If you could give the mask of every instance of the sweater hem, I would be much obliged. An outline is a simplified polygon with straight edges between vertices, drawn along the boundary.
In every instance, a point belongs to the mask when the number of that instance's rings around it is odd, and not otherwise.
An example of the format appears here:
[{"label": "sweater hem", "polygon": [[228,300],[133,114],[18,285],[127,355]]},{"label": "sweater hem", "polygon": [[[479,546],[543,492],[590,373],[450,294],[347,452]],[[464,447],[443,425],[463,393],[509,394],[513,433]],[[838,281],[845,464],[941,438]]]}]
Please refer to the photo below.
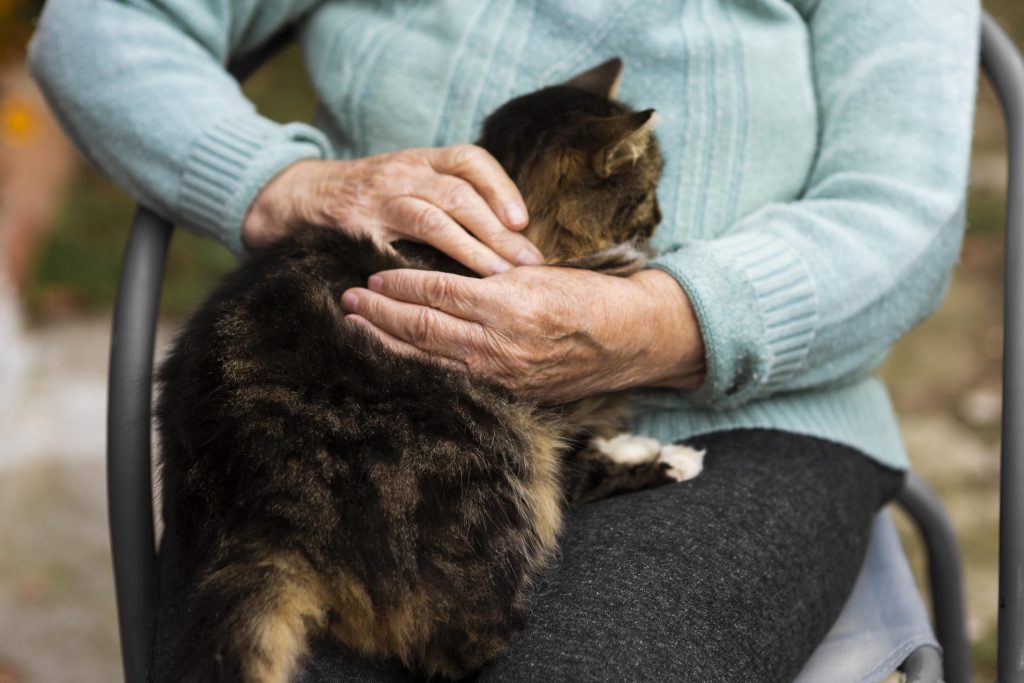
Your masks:
[{"label": "sweater hem", "polygon": [[669,443],[692,438],[714,432],[745,428],[758,428],[782,430],[832,441],[855,449],[882,465],[901,471],[909,470],[910,462],[901,437],[897,419],[884,384],[875,376],[847,386],[780,394],[725,410],[701,410],[689,406],[670,391],[660,390],[645,390],[634,394],[632,402],[633,416],[631,420],[632,431]]}]

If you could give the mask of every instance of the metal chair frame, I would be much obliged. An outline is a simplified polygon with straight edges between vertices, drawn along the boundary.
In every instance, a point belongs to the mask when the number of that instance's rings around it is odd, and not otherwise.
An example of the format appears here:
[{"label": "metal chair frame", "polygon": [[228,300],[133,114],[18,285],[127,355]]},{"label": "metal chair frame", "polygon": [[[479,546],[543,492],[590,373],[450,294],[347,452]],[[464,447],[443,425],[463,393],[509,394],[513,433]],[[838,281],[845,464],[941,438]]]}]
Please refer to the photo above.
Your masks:
[{"label": "metal chair frame", "polygon": [[[167,250],[173,230],[173,223],[140,206],[137,210],[124,254],[113,320],[109,377],[107,472],[109,517],[123,667],[127,682],[145,682],[151,642],[155,585],[155,544],[151,463],[151,396],[155,334]],[[986,13],[982,22],[982,64],[1000,99],[1007,122],[1009,170],[1006,213],[1005,284],[998,630],[998,682],[1024,683],[1024,434],[1018,418],[1024,406],[1024,314],[1024,148],[1024,61],[1005,32]],[[967,641],[959,548],[948,519],[937,497],[923,481],[911,473],[897,501],[914,521],[926,546],[937,637],[943,648],[943,667],[949,683],[967,683],[971,676],[970,648]],[[921,648],[903,664],[909,680],[922,683],[938,680],[937,656],[932,648]],[[241,81],[294,36],[287,30],[258,51],[231,64],[231,72]]]}]

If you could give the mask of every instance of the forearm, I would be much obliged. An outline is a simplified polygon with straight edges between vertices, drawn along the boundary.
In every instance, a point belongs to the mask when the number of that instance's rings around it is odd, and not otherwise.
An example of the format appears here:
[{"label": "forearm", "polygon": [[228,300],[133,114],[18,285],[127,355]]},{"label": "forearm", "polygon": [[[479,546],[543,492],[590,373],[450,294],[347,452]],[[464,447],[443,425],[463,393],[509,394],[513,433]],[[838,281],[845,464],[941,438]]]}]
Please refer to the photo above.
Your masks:
[{"label": "forearm", "polygon": [[480,279],[430,271],[402,269],[379,272],[368,279],[367,287],[350,288],[341,298],[352,322],[364,325],[394,351],[405,354],[423,353],[526,395],[548,402],[565,402],[586,396],[652,385],[690,387],[701,382],[702,350],[699,335],[681,288],[664,273],[638,273],[626,279],[579,269],[544,266],[515,268],[495,276]]},{"label": "forearm", "polygon": [[652,263],[674,277],[686,291],[701,327],[707,355],[707,381],[684,397],[700,406],[729,407],[777,393],[850,381],[874,369],[891,344],[941,303],[961,243],[976,71],[978,10],[975,0],[944,0],[936,5],[819,0],[807,17],[812,37],[815,82],[821,126],[818,153],[802,196],[793,201],[770,204],[745,216],[714,239],[688,240]]},{"label": "forearm", "polygon": [[665,387],[681,389],[696,389],[704,379],[705,367],[705,349],[699,326],[689,299],[676,280],[662,270],[649,269],[640,271],[627,279],[630,291],[621,310],[621,318],[609,322],[609,331],[625,349],[638,343],[638,352],[632,355],[633,361],[620,379],[626,380],[629,388],[646,387]]},{"label": "forearm", "polygon": [[131,4],[106,0],[51,0],[46,6],[30,50],[30,67],[65,129],[87,158],[141,202],[240,251],[239,228],[246,209],[262,184],[289,163],[301,157],[324,156],[329,152],[328,142],[317,130],[303,124],[281,125],[259,116],[223,66],[232,54],[250,49],[310,5],[306,3],[202,2],[198,0]]}]

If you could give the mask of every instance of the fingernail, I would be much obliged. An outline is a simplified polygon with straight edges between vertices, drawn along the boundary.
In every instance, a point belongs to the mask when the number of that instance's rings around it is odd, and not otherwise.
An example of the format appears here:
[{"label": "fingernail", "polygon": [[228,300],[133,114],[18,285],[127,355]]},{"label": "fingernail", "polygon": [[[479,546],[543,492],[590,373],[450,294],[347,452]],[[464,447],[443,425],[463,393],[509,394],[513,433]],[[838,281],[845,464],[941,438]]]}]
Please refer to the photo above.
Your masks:
[{"label": "fingernail", "polygon": [[348,291],[343,294],[341,301],[344,308],[351,312],[356,312],[358,305],[358,297],[353,291]]},{"label": "fingernail", "polygon": [[524,248],[516,257],[516,261],[519,265],[528,266],[542,264],[544,259],[541,253],[535,249]]},{"label": "fingernail", "polygon": [[511,264],[503,260],[500,260],[493,263],[491,267],[492,271],[494,274],[506,272],[512,268]]},{"label": "fingernail", "polygon": [[383,282],[382,277],[376,274],[369,276],[367,283],[367,287],[372,291],[379,291]]},{"label": "fingernail", "polygon": [[525,222],[527,218],[525,207],[518,203],[514,202],[505,206],[505,215],[507,224],[512,225],[519,225]]}]

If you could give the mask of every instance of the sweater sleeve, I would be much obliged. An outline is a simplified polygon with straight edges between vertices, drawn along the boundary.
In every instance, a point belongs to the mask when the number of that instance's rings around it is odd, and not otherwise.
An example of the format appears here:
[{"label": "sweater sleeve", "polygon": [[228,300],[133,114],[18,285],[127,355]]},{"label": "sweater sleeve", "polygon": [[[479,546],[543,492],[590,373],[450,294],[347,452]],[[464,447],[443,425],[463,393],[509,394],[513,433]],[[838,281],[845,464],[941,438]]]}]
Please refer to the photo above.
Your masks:
[{"label": "sweater sleeve", "polygon": [[875,2],[848,0],[811,0],[802,10],[809,27],[819,120],[819,149],[802,196],[797,201],[767,205],[744,217],[715,239],[685,242],[657,258],[652,265],[674,276],[692,300],[707,350],[707,375],[702,387],[684,395],[689,403],[707,407],[731,407],[774,393],[843,382],[875,369],[893,342],[938,307],[945,293],[961,245],[978,60],[979,12],[977,0]]},{"label": "sweater sleeve", "polygon": [[262,186],[285,166],[301,158],[328,157],[331,145],[317,129],[303,123],[278,124],[259,115],[224,67],[231,56],[250,51],[308,10],[315,0],[134,0],[48,0],[29,49],[29,66],[63,127],[87,159],[144,204],[194,230],[218,240],[237,253],[242,252],[241,225],[249,206]]}]

